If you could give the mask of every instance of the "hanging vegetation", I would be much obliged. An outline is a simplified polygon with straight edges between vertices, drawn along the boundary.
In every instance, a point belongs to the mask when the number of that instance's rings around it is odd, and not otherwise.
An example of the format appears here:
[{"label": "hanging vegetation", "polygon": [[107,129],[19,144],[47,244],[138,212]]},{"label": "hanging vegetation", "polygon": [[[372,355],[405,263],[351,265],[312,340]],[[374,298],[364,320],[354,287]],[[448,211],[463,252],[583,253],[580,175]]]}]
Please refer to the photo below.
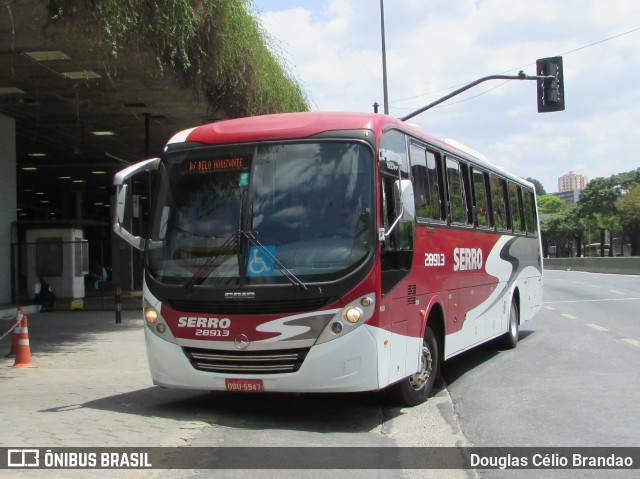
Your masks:
[{"label": "hanging vegetation", "polygon": [[280,112],[308,110],[308,101],[305,92],[282,59],[270,49],[270,39],[259,23],[249,12],[248,0],[48,0],[51,21],[57,23],[71,21],[84,22],[100,31],[100,45],[115,59],[125,50],[152,51],[156,57],[160,74],[168,69],[181,75],[184,82],[206,98],[214,109],[221,110],[234,117]]}]

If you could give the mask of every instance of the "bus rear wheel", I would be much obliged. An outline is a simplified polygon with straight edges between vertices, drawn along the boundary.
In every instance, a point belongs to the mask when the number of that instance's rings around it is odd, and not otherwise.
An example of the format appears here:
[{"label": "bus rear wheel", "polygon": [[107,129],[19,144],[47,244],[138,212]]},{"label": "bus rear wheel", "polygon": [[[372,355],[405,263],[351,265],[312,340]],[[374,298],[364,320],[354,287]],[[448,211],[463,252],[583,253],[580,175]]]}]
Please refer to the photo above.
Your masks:
[{"label": "bus rear wheel", "polygon": [[505,349],[513,349],[517,346],[519,339],[519,312],[518,307],[515,301],[512,301],[510,310],[508,330],[501,338],[500,345]]},{"label": "bus rear wheel", "polygon": [[415,406],[424,402],[430,395],[432,391],[439,372],[440,365],[438,345],[435,335],[431,329],[427,326],[423,340],[419,370],[415,373],[392,386],[390,391],[395,402],[403,406]]}]

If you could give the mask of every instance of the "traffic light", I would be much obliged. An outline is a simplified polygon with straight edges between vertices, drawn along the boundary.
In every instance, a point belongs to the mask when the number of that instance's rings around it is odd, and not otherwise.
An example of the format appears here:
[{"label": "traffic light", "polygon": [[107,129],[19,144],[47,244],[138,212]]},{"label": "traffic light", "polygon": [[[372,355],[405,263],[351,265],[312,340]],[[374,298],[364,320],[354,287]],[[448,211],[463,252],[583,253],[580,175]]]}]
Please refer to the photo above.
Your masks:
[{"label": "traffic light", "polygon": [[562,57],[553,57],[536,60],[536,76],[551,76],[555,78],[537,79],[537,104],[539,113],[548,112],[563,111],[565,107],[563,69]]}]

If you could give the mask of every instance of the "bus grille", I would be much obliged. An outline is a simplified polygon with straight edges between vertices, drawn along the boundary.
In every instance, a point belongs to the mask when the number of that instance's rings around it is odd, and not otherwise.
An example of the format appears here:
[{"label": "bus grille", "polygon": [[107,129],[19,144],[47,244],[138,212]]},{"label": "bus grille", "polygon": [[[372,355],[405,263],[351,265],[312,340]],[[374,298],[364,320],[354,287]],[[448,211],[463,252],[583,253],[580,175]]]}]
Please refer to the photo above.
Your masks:
[{"label": "bus grille", "polygon": [[248,300],[244,301],[204,301],[182,300],[171,299],[167,301],[170,307],[177,311],[203,313],[234,315],[270,314],[283,313],[306,312],[321,309],[329,303],[330,298],[313,298],[311,299],[279,300],[257,301]]},{"label": "bus grille", "polygon": [[194,368],[198,370],[221,373],[240,374],[268,374],[291,373],[299,370],[309,350],[308,348],[299,349],[257,351],[223,351],[183,347],[184,351]]}]

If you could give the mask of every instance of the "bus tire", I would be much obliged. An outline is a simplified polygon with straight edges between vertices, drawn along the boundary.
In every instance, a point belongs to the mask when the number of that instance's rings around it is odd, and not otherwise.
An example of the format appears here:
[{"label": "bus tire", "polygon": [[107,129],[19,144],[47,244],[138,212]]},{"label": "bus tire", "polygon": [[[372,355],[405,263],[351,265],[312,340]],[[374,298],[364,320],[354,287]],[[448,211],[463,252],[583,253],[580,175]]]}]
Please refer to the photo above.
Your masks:
[{"label": "bus tire", "polygon": [[508,331],[502,336],[501,341],[501,346],[505,349],[513,349],[517,346],[519,339],[519,314],[518,307],[515,301],[512,301],[510,310],[509,319]]},{"label": "bus tire", "polygon": [[390,392],[395,403],[402,406],[415,406],[424,402],[431,394],[437,377],[439,373],[440,363],[438,345],[435,335],[431,329],[427,327],[423,338],[422,351],[420,370],[416,373],[391,386]]}]

